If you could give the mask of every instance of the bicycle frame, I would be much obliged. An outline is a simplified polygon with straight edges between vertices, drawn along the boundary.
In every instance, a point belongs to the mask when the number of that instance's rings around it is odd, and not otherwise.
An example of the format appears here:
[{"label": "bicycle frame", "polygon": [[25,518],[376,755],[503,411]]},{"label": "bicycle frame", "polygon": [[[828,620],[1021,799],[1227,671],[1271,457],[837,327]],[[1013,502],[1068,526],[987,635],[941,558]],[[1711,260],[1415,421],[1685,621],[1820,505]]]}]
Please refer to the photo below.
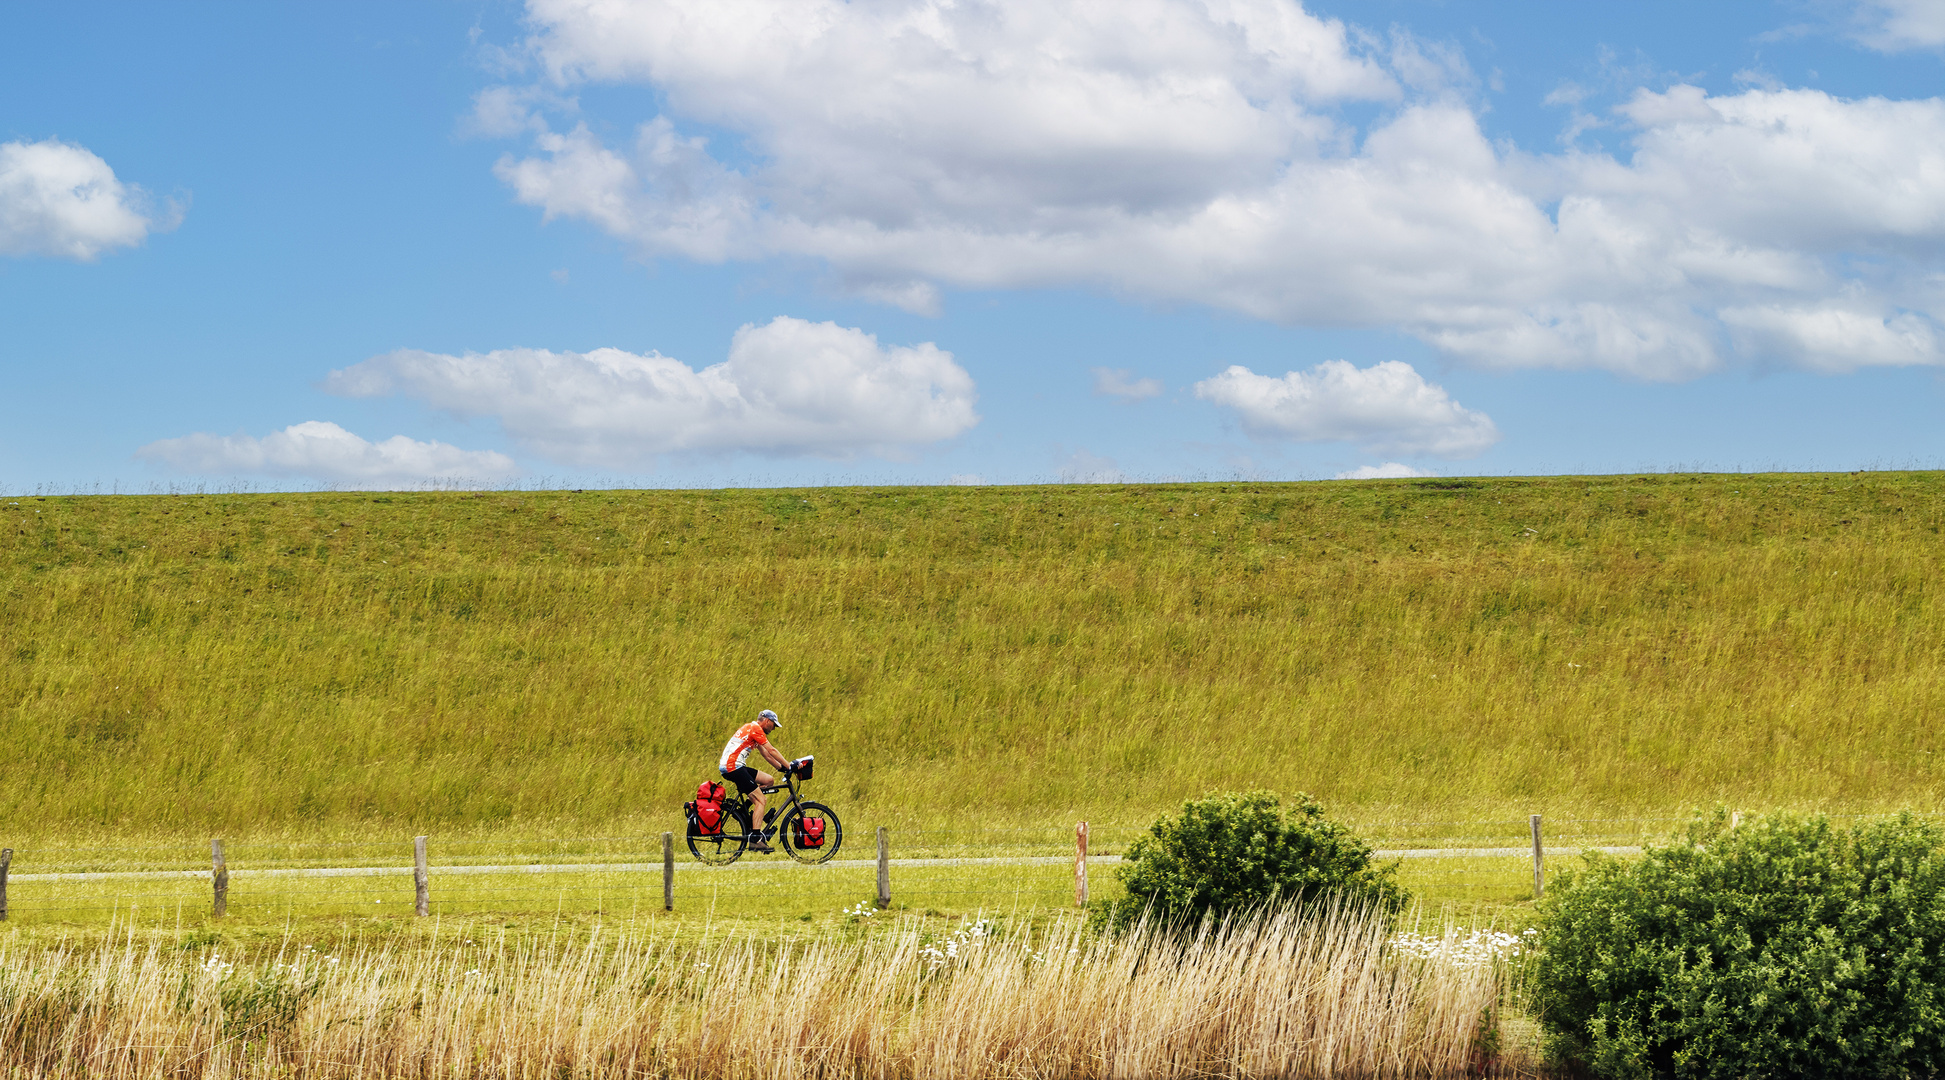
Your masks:
[{"label": "bicycle frame", "polygon": [[[781,820],[791,808],[800,804],[796,778],[793,772],[784,772],[778,784],[759,788],[766,795],[788,790],[788,799],[772,801],[766,808],[770,820]],[[768,840],[775,832],[768,822],[756,822],[753,815],[754,801],[750,795],[740,793],[724,802],[726,807],[732,806],[741,811],[741,816],[749,819],[751,824],[746,836],[752,839]]]}]

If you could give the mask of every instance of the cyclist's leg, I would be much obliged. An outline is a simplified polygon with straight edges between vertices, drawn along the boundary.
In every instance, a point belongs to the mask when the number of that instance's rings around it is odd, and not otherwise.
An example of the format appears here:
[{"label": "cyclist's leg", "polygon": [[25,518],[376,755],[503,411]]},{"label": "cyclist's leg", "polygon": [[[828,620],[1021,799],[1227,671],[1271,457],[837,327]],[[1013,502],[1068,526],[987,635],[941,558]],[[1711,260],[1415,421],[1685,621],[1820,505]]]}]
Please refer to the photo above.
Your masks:
[{"label": "cyclist's leg", "polygon": [[776,783],[776,778],[766,773],[758,772],[755,775],[755,788],[749,793],[753,803],[752,821],[754,830],[760,833],[764,830],[766,823],[766,806],[767,798],[763,789]]},{"label": "cyclist's leg", "polygon": [[752,767],[742,766],[737,768],[720,770],[725,780],[734,787],[738,794],[751,802],[759,821],[762,810],[759,775]]},{"label": "cyclist's leg", "polygon": [[752,816],[749,826],[750,848],[763,853],[772,850],[762,837],[765,802],[762,786],[774,782],[750,766],[742,766],[735,769],[723,771],[725,778],[734,784],[739,792],[750,799]]}]

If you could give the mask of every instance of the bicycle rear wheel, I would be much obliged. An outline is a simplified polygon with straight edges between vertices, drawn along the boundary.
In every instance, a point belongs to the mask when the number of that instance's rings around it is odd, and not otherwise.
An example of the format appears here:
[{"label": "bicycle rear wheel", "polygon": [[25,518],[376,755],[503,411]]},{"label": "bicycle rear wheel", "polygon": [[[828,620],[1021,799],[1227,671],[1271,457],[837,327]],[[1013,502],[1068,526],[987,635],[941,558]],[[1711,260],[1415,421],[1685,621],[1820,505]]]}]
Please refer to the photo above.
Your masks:
[{"label": "bicycle rear wheel", "polygon": [[[835,812],[821,803],[805,801],[801,803],[784,819],[778,832],[778,838],[787,854],[798,862],[814,864],[828,861],[836,855],[842,840],[842,826]],[[815,824],[807,827],[806,822],[823,822],[821,838],[812,835],[816,832]],[[813,844],[814,838],[822,841]]]},{"label": "bicycle rear wheel", "polygon": [[708,865],[729,865],[742,856],[748,844],[749,821],[743,812],[733,807],[726,807],[720,833],[706,833],[693,821],[688,825],[687,844],[695,858]]}]

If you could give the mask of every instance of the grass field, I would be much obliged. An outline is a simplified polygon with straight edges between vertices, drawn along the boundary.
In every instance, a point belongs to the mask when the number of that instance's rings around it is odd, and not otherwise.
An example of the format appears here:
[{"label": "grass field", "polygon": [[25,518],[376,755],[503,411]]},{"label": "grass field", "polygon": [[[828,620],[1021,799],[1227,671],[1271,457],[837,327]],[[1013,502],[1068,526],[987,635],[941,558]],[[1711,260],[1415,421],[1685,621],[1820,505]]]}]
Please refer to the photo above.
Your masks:
[{"label": "grass field", "polygon": [[358,840],[428,833],[459,839],[656,835],[671,827],[733,726],[765,706],[783,713],[785,751],[819,757],[809,795],[837,806],[858,837],[880,823],[899,829],[1136,828],[1185,798],[1223,787],[1307,790],[1347,817],[1392,822],[1665,816],[1707,803],[1863,812],[1940,806],[1945,474],[1878,473],[995,488],[37,497],[0,498],[0,829],[8,846],[213,836]]}]

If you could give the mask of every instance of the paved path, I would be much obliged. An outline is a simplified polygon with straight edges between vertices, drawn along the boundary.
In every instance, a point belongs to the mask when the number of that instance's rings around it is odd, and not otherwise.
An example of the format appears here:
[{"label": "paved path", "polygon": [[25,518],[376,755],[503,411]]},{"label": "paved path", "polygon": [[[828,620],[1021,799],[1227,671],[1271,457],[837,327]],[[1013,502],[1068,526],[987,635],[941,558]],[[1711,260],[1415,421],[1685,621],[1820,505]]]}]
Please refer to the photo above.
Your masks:
[{"label": "paved path", "polygon": [[[1484,848],[1397,849],[1374,851],[1374,856],[1383,859],[1402,858],[1467,858],[1532,857],[1532,847]],[[1639,855],[1642,849],[1637,846],[1599,846],[1595,847],[1543,847],[1543,855],[1548,858],[1576,856],[1589,851],[1617,855]]]},{"label": "paved path", "polygon": [[[538,875],[584,873],[659,873],[662,862],[642,863],[585,863],[497,865],[432,865],[431,874],[435,877],[454,875]],[[182,879],[208,881],[210,869],[9,874],[9,882],[74,882]],[[285,868],[235,868],[228,871],[231,881],[293,877],[361,877],[412,876],[412,866]],[[963,866],[1046,866],[1074,864],[1073,856],[1001,857],[895,858],[888,860],[892,868],[945,868]],[[1496,858],[1531,857],[1531,847],[1437,848],[1381,849],[1373,853],[1379,859],[1440,858]],[[712,867],[693,861],[684,853],[674,867],[681,872],[787,868],[806,870],[817,869],[790,860],[750,858],[728,867]],[[1587,850],[1618,855],[1639,854],[1640,847],[1615,846],[1607,847],[1545,847],[1546,858],[1573,857]],[[876,860],[835,860],[820,865],[826,867],[875,868]],[[1089,856],[1089,866],[1120,863],[1119,855]]]}]

